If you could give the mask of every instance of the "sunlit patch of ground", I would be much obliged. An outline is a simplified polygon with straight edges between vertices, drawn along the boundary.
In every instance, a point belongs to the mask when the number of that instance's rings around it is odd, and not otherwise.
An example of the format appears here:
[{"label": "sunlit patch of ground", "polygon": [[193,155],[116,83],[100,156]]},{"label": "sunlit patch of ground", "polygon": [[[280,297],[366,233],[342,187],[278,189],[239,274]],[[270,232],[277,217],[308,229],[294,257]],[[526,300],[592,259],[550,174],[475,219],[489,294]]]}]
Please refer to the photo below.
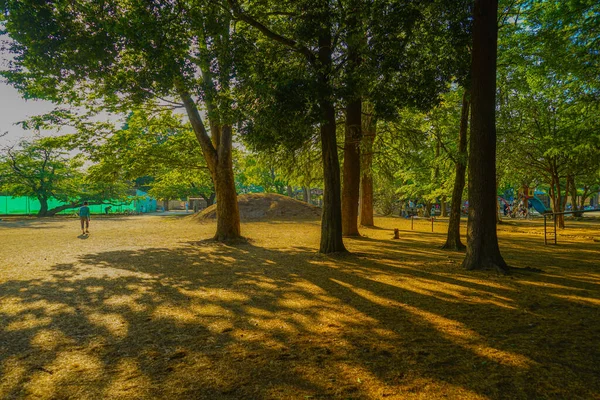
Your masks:
[{"label": "sunlit patch of ground", "polygon": [[[377,218],[377,228],[362,228],[363,237],[344,240],[352,255],[331,257],[317,254],[320,228],[318,222],[255,222],[242,224],[250,243],[227,246],[204,241],[214,233],[215,223],[200,223],[190,218],[140,216],[120,218],[93,218],[89,237],[79,237],[77,219],[25,219],[0,221],[0,398],[71,399],[123,398],[220,399],[335,399],[358,398],[422,399],[443,398],[477,399],[600,398],[600,344],[600,242],[600,222],[568,222],[567,230],[559,232],[558,246],[544,246],[542,221],[512,221],[499,227],[500,247],[511,266],[538,268],[542,273],[524,269],[505,277],[491,272],[464,272],[460,267],[463,254],[438,250],[444,240],[445,221],[435,221],[433,234],[430,221],[413,221],[396,218]],[[393,240],[393,228],[400,228],[400,240]]]}]

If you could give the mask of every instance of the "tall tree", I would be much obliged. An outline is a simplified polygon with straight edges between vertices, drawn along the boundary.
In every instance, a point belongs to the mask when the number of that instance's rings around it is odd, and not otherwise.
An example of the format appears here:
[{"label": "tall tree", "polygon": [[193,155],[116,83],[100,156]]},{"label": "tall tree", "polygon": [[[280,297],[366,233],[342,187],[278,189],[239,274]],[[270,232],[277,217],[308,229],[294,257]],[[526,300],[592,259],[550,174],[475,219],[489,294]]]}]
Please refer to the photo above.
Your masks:
[{"label": "tall tree", "polygon": [[360,191],[360,224],[364,226],[374,226],[373,209],[373,146],[375,141],[377,130],[377,121],[374,114],[374,110],[371,103],[365,102],[363,105],[363,136],[361,146],[361,168]]},{"label": "tall tree", "polygon": [[[333,57],[333,38],[334,16],[332,6],[329,2],[323,1],[305,8],[301,14],[292,11],[286,14],[293,16],[299,15],[304,25],[296,27],[304,29],[299,34],[304,40],[300,40],[291,36],[285,36],[290,32],[288,27],[281,27],[281,23],[275,23],[270,27],[268,22],[263,22],[259,16],[252,14],[250,10],[245,8],[236,0],[227,0],[235,16],[240,20],[259,31],[262,35],[279,44],[287,47],[304,58],[313,72],[314,76],[315,101],[320,122],[320,137],[324,182],[323,208],[321,228],[321,238],[319,251],[323,253],[346,252],[342,237],[340,166],[337,150],[336,135],[336,117],[332,79],[334,70]],[[258,6],[255,11],[260,12]]]},{"label": "tall tree", "polygon": [[[190,196],[204,198],[208,206],[213,204],[215,194],[214,185],[200,147],[189,123],[183,123],[182,116],[174,114],[170,109],[155,113],[146,110],[136,110],[128,116],[123,127],[114,131],[102,140],[90,141],[88,136],[97,137],[96,131],[88,135],[80,129],[79,135],[73,135],[73,144],[89,155],[90,160],[96,163],[90,170],[91,174],[98,179],[108,179],[113,176],[115,180],[123,178],[133,180],[144,177],[151,177],[149,193],[159,199],[178,199]],[[85,131],[93,130],[93,125]]]},{"label": "tall tree", "polygon": [[[527,172],[520,171],[520,180],[529,183],[529,175],[535,175],[538,181],[547,185],[553,211],[559,213],[565,210],[568,194],[574,195],[579,181],[586,178],[597,166],[597,158],[600,141],[600,131],[595,123],[600,95],[598,80],[594,78],[600,64],[600,59],[595,48],[600,21],[597,16],[600,11],[600,4],[589,0],[547,0],[524,6],[521,14],[513,16],[501,31],[500,44],[502,50],[501,55],[499,113],[500,143],[509,162],[516,165],[524,166]],[[564,227],[563,215],[556,215],[559,227]]]},{"label": "tall tree", "polygon": [[[121,181],[105,182],[107,181],[86,179],[86,174],[82,171],[83,161],[82,157],[70,157],[68,149],[64,146],[66,142],[61,138],[43,138],[30,141],[22,140],[18,146],[6,147],[0,153],[0,190],[13,196],[25,196],[37,199],[40,204],[39,217],[53,216],[62,211],[80,206],[85,199],[92,204],[111,204],[125,199],[127,186]],[[49,209],[50,200],[62,201],[61,205]]]},{"label": "tall tree", "polygon": [[[277,12],[272,12],[275,3],[233,0],[227,0],[235,16],[262,35],[263,40],[254,40],[264,50],[264,38],[287,47],[286,64],[294,64],[298,54],[306,61],[303,70],[309,72],[296,82],[312,89],[306,101],[297,103],[315,111],[320,128],[325,188],[321,243],[321,252],[343,251],[342,233],[357,234],[358,199],[360,171],[361,102],[368,99],[374,103],[379,115],[395,114],[400,105],[414,105],[427,108],[436,103],[439,93],[447,89],[447,83],[453,73],[452,64],[436,59],[438,52],[448,56],[463,30],[458,22],[463,14],[449,12],[448,7],[465,8],[465,1],[442,1],[418,5],[410,1],[380,1],[376,2],[349,0],[336,2],[304,0],[291,3],[277,3]],[[337,116],[336,107],[345,109],[346,123],[344,181],[344,211],[340,210],[339,165],[335,136]],[[271,51],[277,56],[276,64],[281,64],[282,53]],[[280,82],[269,82],[277,87]],[[287,86],[294,81],[285,80]]]},{"label": "tall tree", "polygon": [[469,175],[469,210],[467,240],[467,253],[462,265],[468,270],[481,269],[495,269],[502,273],[508,273],[508,266],[501,255],[498,243],[496,227],[497,202],[496,191],[496,136],[495,117],[497,45],[498,35],[498,0],[475,0],[473,19],[473,32],[471,96],[471,118],[468,171]]},{"label": "tall tree", "polygon": [[470,102],[468,90],[464,90],[463,95],[462,102],[457,154],[455,162],[455,177],[452,195],[452,199],[450,216],[446,242],[442,247],[443,249],[456,250],[464,250],[466,246],[462,243],[460,235],[460,228],[462,197],[465,184],[465,174],[467,166],[467,141],[468,125]]},{"label": "tall tree", "polygon": [[[11,38],[9,46],[15,57],[8,72],[3,75],[29,97],[39,97],[59,103],[107,107],[120,111],[127,111],[135,105],[144,104],[150,100],[164,99],[165,103],[185,108],[213,179],[218,199],[216,240],[235,239],[241,235],[232,165],[233,125],[236,121],[235,108],[230,96],[233,67],[234,42],[230,14],[217,4],[202,1],[184,0],[165,2],[160,0],[134,1],[110,0],[99,2],[73,2],[69,0],[42,2],[35,0],[1,0],[0,5],[3,12],[4,28]],[[207,111],[208,129],[201,114],[201,108]]]},{"label": "tall tree", "polygon": [[342,194],[342,232],[344,236],[359,236],[358,223],[358,212],[360,192],[361,168],[362,112],[362,106],[364,91],[361,86],[361,72],[360,68],[366,49],[366,28],[364,23],[365,15],[361,13],[368,9],[361,0],[351,0],[346,4],[345,17],[346,28],[344,35],[346,58],[344,78],[345,94],[344,104],[345,114],[344,148]]}]

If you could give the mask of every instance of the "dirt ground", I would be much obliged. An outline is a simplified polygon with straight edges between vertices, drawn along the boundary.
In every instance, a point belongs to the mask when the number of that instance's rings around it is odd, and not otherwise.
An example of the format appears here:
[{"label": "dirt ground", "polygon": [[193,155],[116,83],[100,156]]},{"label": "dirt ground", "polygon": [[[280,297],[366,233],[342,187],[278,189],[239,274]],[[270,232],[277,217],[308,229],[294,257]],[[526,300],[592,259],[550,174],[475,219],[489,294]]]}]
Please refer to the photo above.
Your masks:
[{"label": "dirt ground", "polygon": [[[436,222],[432,234],[430,222],[418,220],[411,232],[410,221],[397,218],[376,218],[377,228],[361,230],[364,237],[344,240],[352,255],[331,257],[318,254],[319,222],[252,222],[241,225],[249,243],[229,246],[203,241],[214,233],[215,222],[201,223],[187,216],[94,217],[89,237],[79,236],[78,221],[70,218],[38,219],[6,219],[0,222],[0,398],[5,399],[526,399],[600,399],[600,222],[567,222],[567,229],[559,233],[558,246],[544,246],[541,221],[517,221],[499,226],[500,248],[510,266],[538,268],[542,271],[522,270],[505,277],[491,272],[466,272],[459,267],[464,254],[441,251],[446,223]],[[400,228],[400,240],[392,240],[394,227]]]},{"label": "dirt ground", "polygon": [[[253,193],[238,196],[238,203],[241,221],[272,220],[286,221],[313,220],[319,220],[321,215],[321,208],[282,195],[271,193]],[[203,210],[196,215],[196,219],[203,220],[216,219],[216,213],[217,209],[216,204]]]}]

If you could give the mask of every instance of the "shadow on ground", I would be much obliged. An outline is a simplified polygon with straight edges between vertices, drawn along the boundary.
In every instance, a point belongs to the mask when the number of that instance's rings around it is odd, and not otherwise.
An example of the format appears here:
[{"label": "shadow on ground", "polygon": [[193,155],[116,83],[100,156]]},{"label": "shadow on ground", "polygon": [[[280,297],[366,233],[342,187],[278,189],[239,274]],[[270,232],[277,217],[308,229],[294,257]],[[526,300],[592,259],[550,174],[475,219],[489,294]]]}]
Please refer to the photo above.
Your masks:
[{"label": "shadow on ground", "polygon": [[[569,252],[553,250],[542,274],[522,272],[509,278],[486,273],[464,273],[459,267],[463,255],[442,252],[435,247],[442,238],[434,235],[430,245],[405,234],[402,241],[361,238],[349,242],[358,255],[331,258],[300,247],[285,252],[246,244],[231,247],[205,242],[184,244],[176,249],[150,248],[137,251],[109,251],[81,256],[77,263],[53,265],[49,279],[0,283],[0,398],[163,398],[252,399],[285,398],[592,398],[600,396],[597,368],[600,358],[598,317],[600,274],[592,269],[594,257],[566,266]],[[529,242],[516,239],[506,257],[527,266],[528,257],[544,257],[544,253],[531,254]]]}]

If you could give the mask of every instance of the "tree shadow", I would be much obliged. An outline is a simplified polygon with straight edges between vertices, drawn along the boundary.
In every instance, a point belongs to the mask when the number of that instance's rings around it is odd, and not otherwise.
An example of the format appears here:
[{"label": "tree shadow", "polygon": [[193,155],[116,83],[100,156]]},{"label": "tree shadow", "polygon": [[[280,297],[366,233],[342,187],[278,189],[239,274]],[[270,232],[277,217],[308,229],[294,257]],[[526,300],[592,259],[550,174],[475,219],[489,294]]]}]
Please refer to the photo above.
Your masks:
[{"label": "tree shadow", "polygon": [[594,397],[600,393],[596,372],[600,349],[590,345],[597,336],[598,284],[547,274],[508,279],[485,273],[468,274],[459,269],[460,255],[449,255],[429,244],[362,238],[351,240],[358,253],[339,258],[320,255],[302,246],[279,251],[246,243],[228,246],[209,242],[188,242],[177,248],[149,248],[138,250],[118,250],[82,255],[76,263],[53,265],[48,278],[0,282],[0,376],[0,397],[176,398],[403,398],[415,395],[504,398],[509,393],[516,398],[565,397]]},{"label": "tree shadow", "polygon": [[[65,217],[57,218],[22,217],[1,217],[0,222],[0,229],[6,228],[7,229],[20,229],[24,228],[31,229],[54,229],[62,227],[70,222],[74,221],[74,219]],[[59,221],[64,223],[64,225],[60,226],[56,224]]]}]

